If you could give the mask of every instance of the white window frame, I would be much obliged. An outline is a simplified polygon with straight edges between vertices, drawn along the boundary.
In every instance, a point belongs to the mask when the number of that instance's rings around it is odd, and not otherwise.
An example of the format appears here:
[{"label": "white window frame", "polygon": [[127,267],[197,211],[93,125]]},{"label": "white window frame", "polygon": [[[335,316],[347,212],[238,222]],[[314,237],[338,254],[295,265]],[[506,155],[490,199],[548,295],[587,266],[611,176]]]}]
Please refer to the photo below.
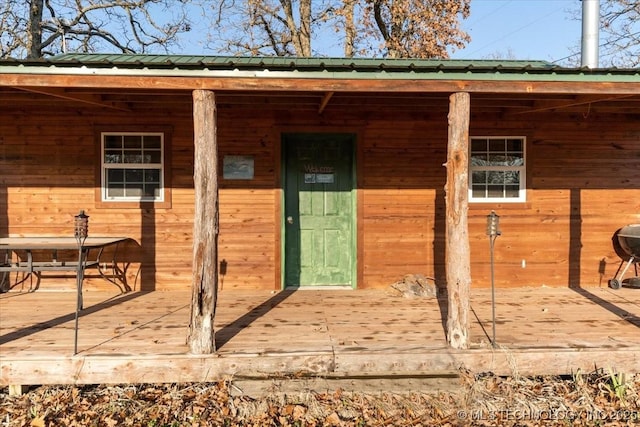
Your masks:
[{"label": "white window frame", "polygon": [[[165,136],[163,132],[101,132],[101,202],[165,202]],[[106,147],[105,146],[105,140],[107,136],[139,136],[143,137],[143,142],[145,136],[160,136],[160,163],[109,163],[105,162]],[[149,169],[158,170],[160,179],[158,193],[158,197],[140,196],[130,196],[112,197],[108,196],[108,192],[107,171],[110,169]]]},{"label": "white window frame", "polygon": [[[469,182],[468,195],[468,199],[470,203],[519,203],[526,202],[526,175],[527,155],[526,151],[527,145],[526,136],[494,136],[471,136],[469,140],[469,159],[468,178]],[[522,141],[522,149],[523,165],[488,165],[486,166],[472,165],[472,159],[471,154],[472,152],[473,140],[482,140],[486,141],[495,140],[504,140],[517,139]],[[473,172],[477,171],[518,171],[520,179],[519,184],[518,197],[474,197],[473,192]],[[507,152],[505,147],[505,154]]]}]

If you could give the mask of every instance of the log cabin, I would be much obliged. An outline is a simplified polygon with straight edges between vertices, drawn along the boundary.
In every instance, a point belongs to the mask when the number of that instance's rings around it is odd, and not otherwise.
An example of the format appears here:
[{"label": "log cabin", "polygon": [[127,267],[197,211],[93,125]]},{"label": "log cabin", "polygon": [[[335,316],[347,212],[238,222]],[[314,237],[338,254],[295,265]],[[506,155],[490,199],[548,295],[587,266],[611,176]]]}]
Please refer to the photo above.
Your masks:
[{"label": "log cabin", "polygon": [[[541,61],[492,61],[308,58],[257,58],[160,55],[66,54],[47,59],[0,60],[0,236],[72,236],[74,215],[82,209],[90,216],[90,236],[127,236],[131,243],[117,255],[130,288],[140,290],[189,289],[194,273],[194,223],[210,223],[216,235],[219,290],[307,288],[381,289],[411,273],[432,277],[439,288],[445,289],[452,269],[475,287],[585,287],[605,285],[622,262],[611,239],[618,228],[640,221],[640,69],[565,68]],[[487,216],[493,211],[499,215],[501,233],[495,244],[495,277],[491,274]],[[42,287],[75,287],[73,276],[42,282]],[[88,275],[84,286],[98,289],[113,284]],[[213,139],[214,151],[198,151],[198,140]],[[208,171],[198,176],[197,163]]]}]

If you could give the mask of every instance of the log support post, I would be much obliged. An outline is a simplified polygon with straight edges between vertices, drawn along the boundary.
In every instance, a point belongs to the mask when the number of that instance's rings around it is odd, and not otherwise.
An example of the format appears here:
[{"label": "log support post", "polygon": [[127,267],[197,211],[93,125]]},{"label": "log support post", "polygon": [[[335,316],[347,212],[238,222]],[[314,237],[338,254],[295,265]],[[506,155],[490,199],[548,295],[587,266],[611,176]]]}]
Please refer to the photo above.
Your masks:
[{"label": "log support post", "polygon": [[470,266],[470,249],[468,231],[468,157],[470,106],[470,97],[468,93],[455,93],[450,96],[450,106],[448,118],[448,132],[447,179],[445,188],[446,218],[446,247],[445,251],[448,304],[447,317],[447,341],[452,348],[459,349],[468,348],[469,336],[470,287],[471,283]]},{"label": "log support post", "polygon": [[206,90],[194,90],[193,96],[194,142],[195,147],[194,170],[195,208],[193,235],[193,256],[191,312],[187,343],[192,354],[208,354],[216,351],[215,343],[214,320],[217,302],[218,262],[218,238],[219,228],[217,152],[216,113],[215,94]]}]

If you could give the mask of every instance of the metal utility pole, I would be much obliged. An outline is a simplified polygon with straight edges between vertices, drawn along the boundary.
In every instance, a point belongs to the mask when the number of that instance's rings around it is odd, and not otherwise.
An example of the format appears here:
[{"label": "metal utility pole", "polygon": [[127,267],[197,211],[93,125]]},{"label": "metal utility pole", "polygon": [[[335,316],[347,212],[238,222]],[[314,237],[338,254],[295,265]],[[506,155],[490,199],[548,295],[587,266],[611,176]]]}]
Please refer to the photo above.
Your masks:
[{"label": "metal utility pole", "polygon": [[581,54],[581,67],[598,68],[599,64],[599,38],[600,0],[582,0],[582,31]]}]

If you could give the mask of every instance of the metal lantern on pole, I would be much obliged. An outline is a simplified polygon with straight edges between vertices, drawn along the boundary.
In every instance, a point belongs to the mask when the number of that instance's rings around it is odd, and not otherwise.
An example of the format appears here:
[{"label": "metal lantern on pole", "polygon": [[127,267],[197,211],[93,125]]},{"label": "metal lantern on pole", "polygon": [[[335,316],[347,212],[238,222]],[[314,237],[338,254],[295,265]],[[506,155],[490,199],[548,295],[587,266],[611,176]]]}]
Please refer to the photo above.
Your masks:
[{"label": "metal lantern on pole", "polygon": [[495,322],[496,324],[495,307],[495,295],[494,272],[494,248],[495,240],[501,233],[499,225],[499,216],[493,210],[491,212],[487,217],[486,235],[489,236],[490,248],[490,258],[491,280],[492,310],[492,346],[496,347],[496,329]]},{"label": "metal lantern on pole", "polygon": [[88,222],[89,216],[85,214],[84,210],[80,210],[79,214],[74,217],[74,234],[78,247],[77,287],[77,299],[75,317],[75,329],[74,350],[74,354],[77,354],[78,332],[78,326],[79,310],[81,310],[83,306],[82,291],[82,286],[84,271],[84,257],[85,255],[84,244],[88,236]]},{"label": "metal lantern on pole", "polygon": [[88,235],[88,222],[89,216],[85,214],[85,210],[80,210],[79,214],[74,217],[74,235],[79,245],[84,243]]},{"label": "metal lantern on pole", "polygon": [[487,228],[486,235],[494,238],[502,234],[499,225],[499,215],[497,215],[495,211],[491,211],[491,212],[487,217]]}]

